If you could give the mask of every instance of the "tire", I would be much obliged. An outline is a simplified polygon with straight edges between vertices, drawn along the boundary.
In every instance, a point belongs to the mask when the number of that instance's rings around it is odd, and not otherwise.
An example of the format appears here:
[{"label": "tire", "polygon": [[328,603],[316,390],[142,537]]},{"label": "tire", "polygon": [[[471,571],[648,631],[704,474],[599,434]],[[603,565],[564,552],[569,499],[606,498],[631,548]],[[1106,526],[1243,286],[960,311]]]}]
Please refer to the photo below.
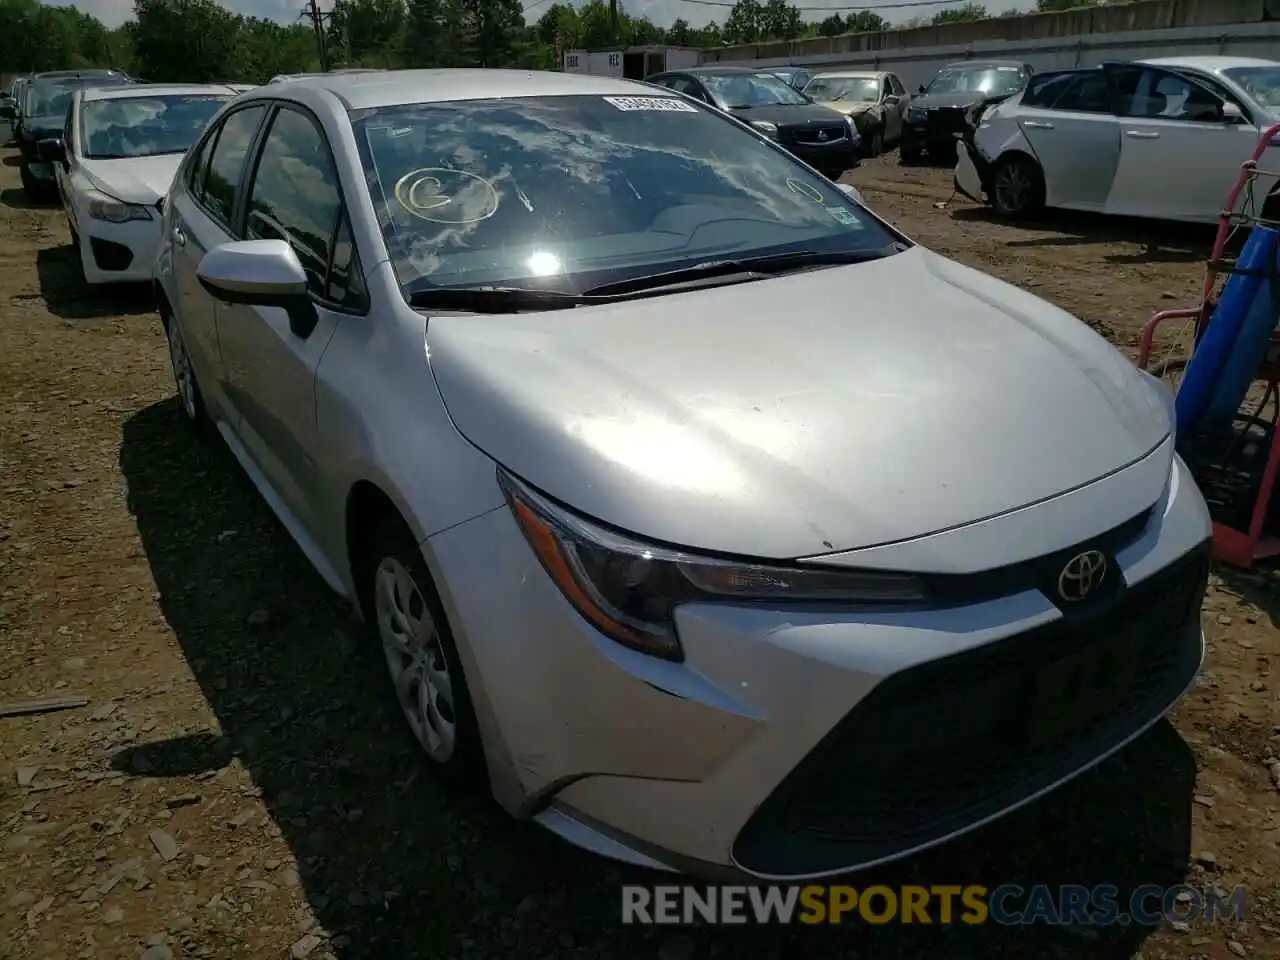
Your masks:
[{"label": "tire", "polygon": [[206,433],[210,425],[208,414],[181,330],[176,318],[167,315],[164,325],[180,411],[185,422],[198,434]]},{"label": "tire", "polygon": [[20,168],[20,179],[26,199],[33,204],[43,203],[44,191],[40,183],[31,172],[26,163],[21,163]]},{"label": "tire", "polygon": [[1039,166],[1028,157],[1017,155],[999,160],[991,174],[989,195],[994,209],[1002,217],[1013,220],[1021,219],[1034,214],[1043,207],[1045,198],[1045,186],[1042,172]]},{"label": "tire", "polygon": [[919,147],[902,144],[899,149],[899,161],[901,165],[914,165],[920,163],[922,156],[922,152]]},{"label": "tire", "polygon": [[468,793],[478,792],[486,782],[485,756],[467,684],[444,610],[416,540],[398,515],[381,521],[370,536],[361,567],[366,624],[387,667],[389,688],[414,740],[421,750],[434,776],[449,788]]}]

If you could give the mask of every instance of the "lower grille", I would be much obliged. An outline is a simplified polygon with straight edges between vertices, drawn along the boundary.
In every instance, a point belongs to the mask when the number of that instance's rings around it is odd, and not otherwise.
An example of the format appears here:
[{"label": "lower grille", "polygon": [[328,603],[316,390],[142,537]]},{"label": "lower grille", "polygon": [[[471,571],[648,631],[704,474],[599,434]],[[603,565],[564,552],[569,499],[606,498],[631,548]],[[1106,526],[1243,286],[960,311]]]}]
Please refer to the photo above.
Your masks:
[{"label": "lower grille", "polygon": [[1109,610],[1081,621],[1064,619],[1030,632],[908,670],[884,680],[809,754],[760,807],[735,840],[734,856],[742,868],[779,877],[843,870],[889,858],[930,843],[1002,811],[1075,772],[1136,733],[1168,707],[1193,679],[1201,656],[1198,614],[1207,581],[1208,544],[1128,590]]},{"label": "lower grille", "polygon": [[966,121],[966,109],[960,107],[930,108],[927,117],[927,133],[930,139],[948,139],[955,133],[960,133],[967,129],[968,125]]}]

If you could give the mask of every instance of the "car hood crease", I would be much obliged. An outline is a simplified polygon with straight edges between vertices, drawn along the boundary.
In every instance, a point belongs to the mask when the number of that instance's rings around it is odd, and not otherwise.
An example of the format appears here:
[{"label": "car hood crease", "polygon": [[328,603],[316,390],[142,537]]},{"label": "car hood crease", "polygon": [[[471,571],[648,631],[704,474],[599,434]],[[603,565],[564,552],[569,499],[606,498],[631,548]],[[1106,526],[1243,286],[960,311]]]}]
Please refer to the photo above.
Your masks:
[{"label": "car hood crease", "polygon": [[706,290],[579,309],[509,316],[435,315],[428,320],[431,367],[455,426],[473,443],[520,477],[589,516],[653,540],[745,556],[794,558],[895,542],[991,517],[1087,484],[1143,457],[1172,429],[1166,401],[1119,353],[1083,324],[1037,297],[918,248],[877,261]]}]

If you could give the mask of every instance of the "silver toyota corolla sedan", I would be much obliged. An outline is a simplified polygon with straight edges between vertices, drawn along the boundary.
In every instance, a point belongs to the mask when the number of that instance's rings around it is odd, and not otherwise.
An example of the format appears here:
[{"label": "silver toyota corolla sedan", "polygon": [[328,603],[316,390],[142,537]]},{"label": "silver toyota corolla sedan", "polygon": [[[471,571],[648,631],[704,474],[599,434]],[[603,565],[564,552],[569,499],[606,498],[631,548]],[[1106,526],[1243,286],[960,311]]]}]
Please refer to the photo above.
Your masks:
[{"label": "silver toyota corolla sedan", "polygon": [[165,240],[154,275],[183,412],[195,424],[212,424],[316,568],[368,623],[411,731],[442,778],[484,784],[504,808],[599,853],[653,867],[783,880],[829,876],[934,845],[1032,800],[1119,749],[1168,710],[1197,673],[1210,526],[1203,500],[1172,447],[1170,396],[1082,323],[1032,295],[923,249],[766,138],[712,109],[639,83],[549,72],[425,71],[311,77],[246,93],[222,110],[183,162],[164,208]]}]

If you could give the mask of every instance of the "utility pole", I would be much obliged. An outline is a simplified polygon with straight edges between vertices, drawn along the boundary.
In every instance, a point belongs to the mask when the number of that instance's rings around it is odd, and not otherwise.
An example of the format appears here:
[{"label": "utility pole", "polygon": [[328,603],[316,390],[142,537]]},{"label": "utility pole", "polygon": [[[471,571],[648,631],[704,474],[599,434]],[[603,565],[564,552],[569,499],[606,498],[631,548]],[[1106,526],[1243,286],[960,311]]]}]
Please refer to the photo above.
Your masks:
[{"label": "utility pole", "polygon": [[326,73],[329,69],[329,63],[326,36],[325,24],[331,18],[331,13],[321,11],[318,5],[318,0],[307,0],[300,17],[306,17],[311,21],[316,38],[318,58],[321,71]]}]

